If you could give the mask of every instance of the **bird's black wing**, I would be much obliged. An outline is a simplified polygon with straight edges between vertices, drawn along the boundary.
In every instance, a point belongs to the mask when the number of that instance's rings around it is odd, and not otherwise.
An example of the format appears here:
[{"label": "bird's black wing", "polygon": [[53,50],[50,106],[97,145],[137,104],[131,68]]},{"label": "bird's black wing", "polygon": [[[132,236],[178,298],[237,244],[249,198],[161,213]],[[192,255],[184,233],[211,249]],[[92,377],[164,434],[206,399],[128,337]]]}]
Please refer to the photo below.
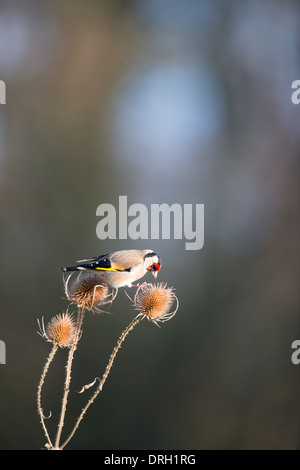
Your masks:
[{"label": "bird's black wing", "polygon": [[105,258],[110,254],[108,253],[106,254],[104,254],[89,258],[88,259],[78,260],[77,263],[86,263],[90,262],[99,261],[104,258]]}]

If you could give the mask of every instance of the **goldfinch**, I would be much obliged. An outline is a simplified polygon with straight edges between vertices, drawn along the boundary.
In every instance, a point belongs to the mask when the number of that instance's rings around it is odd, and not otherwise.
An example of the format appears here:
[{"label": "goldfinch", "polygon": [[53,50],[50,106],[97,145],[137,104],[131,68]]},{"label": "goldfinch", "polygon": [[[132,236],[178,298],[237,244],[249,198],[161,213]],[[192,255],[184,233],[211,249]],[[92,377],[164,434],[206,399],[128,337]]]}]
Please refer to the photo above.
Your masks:
[{"label": "goldfinch", "polygon": [[62,272],[71,271],[91,271],[99,273],[99,276],[113,288],[126,287],[131,287],[132,283],[143,277],[149,270],[150,273],[151,271],[156,280],[157,274],[161,267],[161,261],[159,256],[151,250],[147,249],[148,250],[123,250],[98,256],[85,260],[76,261],[79,263],[85,263],[74,266],[61,268]]}]

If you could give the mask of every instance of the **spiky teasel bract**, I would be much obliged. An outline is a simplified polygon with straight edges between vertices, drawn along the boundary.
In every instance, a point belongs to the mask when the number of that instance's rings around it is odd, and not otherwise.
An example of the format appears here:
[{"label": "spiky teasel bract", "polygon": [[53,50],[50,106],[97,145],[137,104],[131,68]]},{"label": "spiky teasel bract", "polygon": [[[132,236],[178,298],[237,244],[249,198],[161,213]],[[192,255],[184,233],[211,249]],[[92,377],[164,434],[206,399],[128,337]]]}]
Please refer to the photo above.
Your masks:
[{"label": "spiky teasel bract", "polygon": [[61,347],[69,347],[72,343],[74,339],[75,330],[76,326],[73,316],[67,311],[65,312],[54,316],[49,322],[45,328],[43,320],[41,325],[39,324],[40,329],[40,333],[47,341],[57,345]]},{"label": "spiky teasel bract", "polygon": [[[158,322],[165,322],[172,318],[175,314],[178,308],[178,300],[174,292],[174,288],[162,283],[157,284],[143,283],[138,289],[134,298],[134,306],[140,313],[142,315],[154,323],[158,326]],[[176,302],[176,306],[174,310],[170,312],[170,310],[175,301]]]},{"label": "spiky teasel bract", "polygon": [[71,283],[70,280],[72,274],[68,276],[66,280],[64,281],[65,293],[70,302],[76,304],[79,308],[83,308],[97,313],[102,311],[100,307],[112,302],[114,298],[113,293],[109,291],[109,287],[107,283],[100,278],[97,274],[91,273],[85,273],[81,272]]}]

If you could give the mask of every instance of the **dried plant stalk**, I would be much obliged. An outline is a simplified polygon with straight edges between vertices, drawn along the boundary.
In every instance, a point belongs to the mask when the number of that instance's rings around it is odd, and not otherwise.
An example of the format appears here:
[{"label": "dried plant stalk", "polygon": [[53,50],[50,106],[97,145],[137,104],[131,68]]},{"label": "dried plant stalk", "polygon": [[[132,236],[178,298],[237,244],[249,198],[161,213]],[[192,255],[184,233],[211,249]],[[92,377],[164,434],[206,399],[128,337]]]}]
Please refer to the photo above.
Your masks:
[{"label": "dried plant stalk", "polygon": [[[138,313],[121,334],[110,356],[101,380],[97,378],[89,384],[83,386],[81,392],[95,385],[96,381],[100,380],[98,385],[80,414],[70,434],[64,442],[60,444],[65,418],[70,387],[72,367],[75,352],[82,333],[82,327],[85,310],[98,311],[100,306],[113,301],[115,296],[108,294],[108,287],[104,284],[100,284],[96,276],[78,277],[74,285],[68,288],[69,277],[65,284],[65,290],[69,301],[78,305],[78,312],[76,326],[73,316],[67,311],[52,318],[45,329],[43,318],[40,327],[40,335],[53,345],[43,370],[38,387],[37,402],[39,416],[47,441],[46,447],[55,450],[62,450],[69,442],[74,435],[88,409],[102,390],[105,382],[110,372],[117,354],[130,331],[142,320],[146,318],[157,326],[161,323],[169,320],[175,315],[179,304],[173,288],[168,288],[166,283],[154,285],[144,282],[137,290],[132,303]],[[42,388],[50,365],[54,357],[58,347],[69,348],[59,422],[55,442],[52,444],[45,422],[45,417],[41,403]],[[171,308],[176,303],[175,309],[170,312]]]},{"label": "dried plant stalk", "polygon": [[[100,382],[94,393],[89,400],[79,416],[72,431],[69,436],[60,448],[63,449],[68,443],[74,435],[89,406],[93,403],[96,398],[101,391],[106,380],[113,365],[116,356],[122,344],[126,338],[128,334],[143,318],[142,314],[138,314],[130,324],[126,328],[122,333],[116,344],[110,357],[104,373]],[[87,388],[87,386],[84,387]]]},{"label": "dried plant stalk", "polygon": [[42,389],[45,379],[47,373],[50,365],[53,359],[58,348],[58,344],[54,343],[50,353],[45,364],[40,380],[38,387],[37,400],[38,413],[39,413],[41,423],[45,433],[48,442],[47,444],[52,448],[53,446],[47,430],[47,428],[45,424],[45,416],[43,412],[43,409],[41,405],[41,395]]},{"label": "dried plant stalk", "polygon": [[64,421],[66,410],[68,397],[71,378],[71,372],[74,355],[81,333],[81,329],[83,320],[84,312],[84,308],[80,308],[78,314],[77,323],[73,342],[70,348],[66,368],[66,375],[64,387],[64,392],[62,401],[62,405],[61,412],[55,444],[55,449],[60,449],[59,443],[60,441],[62,430],[64,425]]}]

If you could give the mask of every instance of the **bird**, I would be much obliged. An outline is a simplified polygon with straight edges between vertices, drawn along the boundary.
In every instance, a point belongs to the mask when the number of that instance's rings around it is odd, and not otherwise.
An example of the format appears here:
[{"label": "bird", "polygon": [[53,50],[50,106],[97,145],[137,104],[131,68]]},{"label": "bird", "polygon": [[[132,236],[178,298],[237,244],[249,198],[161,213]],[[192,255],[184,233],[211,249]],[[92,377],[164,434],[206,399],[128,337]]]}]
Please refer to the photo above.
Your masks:
[{"label": "bird", "polygon": [[82,271],[97,272],[103,281],[105,281],[111,288],[128,287],[132,287],[134,282],[143,277],[147,272],[151,272],[155,279],[162,265],[160,257],[154,251],[149,249],[141,250],[133,250],[123,250],[96,256],[92,258],[77,261],[78,265],[76,266],[65,267],[61,268],[61,272],[76,271]]}]

